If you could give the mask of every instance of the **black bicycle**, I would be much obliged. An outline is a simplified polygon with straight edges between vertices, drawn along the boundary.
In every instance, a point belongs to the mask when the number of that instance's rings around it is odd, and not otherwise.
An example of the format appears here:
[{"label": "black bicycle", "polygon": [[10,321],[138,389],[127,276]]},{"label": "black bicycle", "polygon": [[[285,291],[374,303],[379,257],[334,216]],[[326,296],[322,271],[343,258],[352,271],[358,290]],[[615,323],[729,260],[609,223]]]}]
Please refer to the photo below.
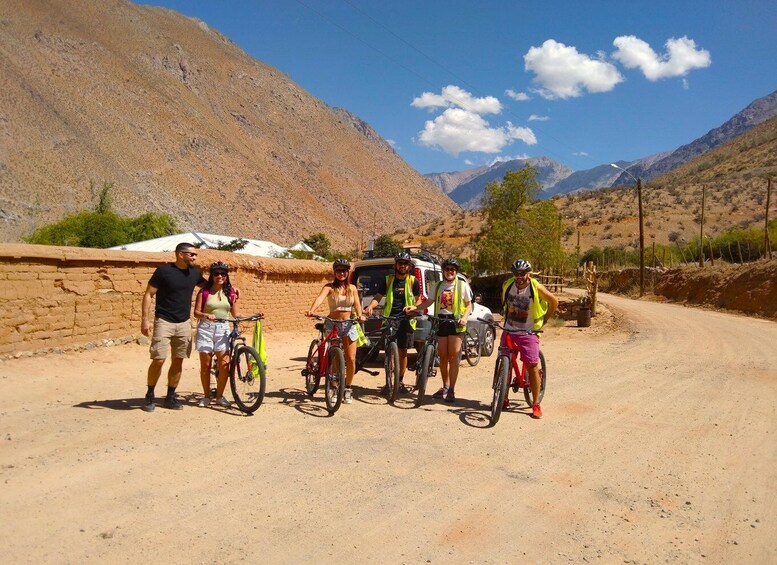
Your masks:
[{"label": "black bicycle", "polygon": [[[227,322],[232,324],[232,329],[229,335],[227,353],[229,357],[229,378],[230,386],[234,400],[240,410],[247,414],[251,414],[261,406],[265,394],[266,380],[266,368],[259,355],[254,348],[246,344],[246,338],[240,333],[239,324],[246,322],[255,322],[264,318],[264,314],[258,313],[250,316],[221,319],[215,319],[216,322],[223,323]],[[217,360],[214,355],[213,362],[215,367]]]},{"label": "black bicycle", "polygon": [[414,390],[412,391],[415,395],[414,401],[416,407],[420,407],[423,403],[427,384],[430,378],[434,378],[437,372],[435,362],[438,357],[438,343],[437,336],[441,319],[432,315],[426,315],[427,319],[431,322],[429,333],[419,354],[419,358],[416,368],[416,382]]},{"label": "black bicycle", "polygon": [[462,345],[462,353],[467,362],[471,366],[476,366],[481,358],[481,344],[480,333],[476,325],[472,325],[467,328]]},{"label": "black bicycle", "polygon": [[369,319],[382,319],[382,324],[378,331],[365,336],[372,342],[370,346],[361,347],[357,349],[355,372],[363,371],[374,376],[379,375],[378,371],[371,371],[365,368],[366,363],[376,358],[382,348],[385,352],[384,368],[385,376],[385,383],[382,390],[392,404],[398,395],[399,387],[399,373],[400,369],[399,350],[395,338],[402,320],[407,318],[404,314],[399,316],[381,317],[376,316]]}]

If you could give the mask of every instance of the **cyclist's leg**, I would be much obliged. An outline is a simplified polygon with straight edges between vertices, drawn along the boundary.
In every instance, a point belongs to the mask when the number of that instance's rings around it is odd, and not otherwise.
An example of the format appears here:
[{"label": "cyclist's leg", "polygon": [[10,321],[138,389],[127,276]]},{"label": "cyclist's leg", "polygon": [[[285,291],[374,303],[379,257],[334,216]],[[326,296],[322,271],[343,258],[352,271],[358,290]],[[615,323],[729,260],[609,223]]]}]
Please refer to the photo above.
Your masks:
[{"label": "cyclist's leg", "polygon": [[342,345],[345,357],[346,373],[346,387],[351,387],[354,376],[356,359],[356,354],[357,346],[356,341],[345,335],[342,340]]},{"label": "cyclist's leg", "polygon": [[539,396],[541,385],[541,379],[538,367],[539,361],[539,339],[537,335],[532,334],[530,335],[522,335],[518,341],[520,345],[520,351],[521,357],[526,367],[532,392],[532,398],[537,399]]},{"label": "cyclist's leg", "polygon": [[204,396],[207,398],[210,393],[210,373],[212,361],[212,353],[204,351],[199,351],[200,365],[200,378]]},{"label": "cyclist's leg", "polygon": [[192,335],[190,321],[177,323],[173,329],[173,335],[171,336],[170,343],[172,350],[172,360],[170,368],[168,372],[168,396],[170,396],[179,383],[182,375],[182,364],[184,359],[190,356],[192,348]]},{"label": "cyclist's leg", "polygon": [[444,336],[440,336],[437,338],[438,346],[438,354],[440,361],[439,367],[444,389],[450,388],[449,370],[448,361],[448,337]]},{"label": "cyclist's leg", "polygon": [[[510,336],[507,332],[503,331],[501,337],[499,348],[499,354],[501,354],[504,347],[505,348],[510,349],[512,345],[512,340],[507,338]],[[509,393],[511,388],[508,383],[507,389],[505,393],[505,398],[504,403],[509,405]],[[513,366],[512,361],[514,358],[515,353],[511,351],[511,367]],[[510,379],[511,372],[508,370],[508,379]],[[513,375],[514,378],[517,375]]]},{"label": "cyclist's leg", "polygon": [[222,398],[228,379],[229,357],[225,349],[221,351],[216,351],[215,354],[217,361],[218,371],[217,380],[216,399]]},{"label": "cyclist's leg", "polygon": [[399,378],[402,382],[407,368],[408,349],[411,348],[414,331],[410,325],[409,321],[405,319],[401,323],[397,336],[397,342],[399,353]]},{"label": "cyclist's leg", "polygon": [[[447,353],[448,375],[451,390],[454,390],[457,382],[463,337],[464,333],[456,333],[445,338],[447,341]],[[442,365],[442,352],[440,355]]]}]

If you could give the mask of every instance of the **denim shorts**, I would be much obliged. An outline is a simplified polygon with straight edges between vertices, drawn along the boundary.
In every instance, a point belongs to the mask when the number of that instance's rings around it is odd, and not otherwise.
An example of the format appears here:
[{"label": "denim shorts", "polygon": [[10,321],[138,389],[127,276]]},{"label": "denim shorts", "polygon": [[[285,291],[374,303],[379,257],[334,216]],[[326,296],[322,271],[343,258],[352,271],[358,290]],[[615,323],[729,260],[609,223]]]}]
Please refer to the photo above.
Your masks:
[{"label": "denim shorts", "polygon": [[196,337],[196,351],[208,353],[226,351],[228,345],[229,327],[229,323],[218,323],[208,320],[201,320],[197,328]]},{"label": "denim shorts", "polygon": [[[358,322],[354,322],[347,334],[340,336],[343,337],[347,337],[353,342],[357,341],[358,337],[358,331],[357,326]],[[327,335],[335,324],[328,320],[325,323],[325,335]],[[341,328],[346,326],[338,324]],[[338,329],[338,335],[340,335],[340,329]]]}]

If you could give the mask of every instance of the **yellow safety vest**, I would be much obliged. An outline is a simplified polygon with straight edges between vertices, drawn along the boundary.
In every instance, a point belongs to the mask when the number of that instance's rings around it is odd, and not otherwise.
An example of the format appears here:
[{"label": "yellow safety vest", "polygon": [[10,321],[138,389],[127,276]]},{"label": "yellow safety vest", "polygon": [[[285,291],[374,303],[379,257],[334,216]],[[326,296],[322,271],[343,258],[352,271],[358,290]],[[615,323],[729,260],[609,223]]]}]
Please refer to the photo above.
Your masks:
[{"label": "yellow safety vest", "polygon": [[[386,275],[386,291],[385,302],[383,312],[383,316],[390,316],[393,304],[393,289],[394,275]],[[415,306],[415,297],[413,294],[412,290],[415,280],[414,276],[408,275],[405,278],[405,295],[404,293],[405,306]],[[414,331],[416,327],[416,319],[410,319],[410,326]]]},{"label": "yellow safety vest", "polygon": [[[455,319],[463,316],[465,309],[463,302],[461,285],[464,283],[459,279],[456,279],[454,283],[453,314]],[[443,281],[437,283],[435,291],[435,315],[439,316],[439,313],[441,308],[440,299],[440,291]],[[462,333],[466,331],[466,327],[457,325],[456,328],[456,333]]]},{"label": "yellow safety vest", "polygon": [[[538,289],[538,282],[534,279],[530,277],[530,295],[533,300],[534,307],[533,312],[536,316],[533,323],[533,329],[537,330],[541,329],[544,323],[544,315],[547,313],[548,305],[546,301],[540,297]],[[510,287],[515,283],[515,279],[511,276],[503,283],[502,290],[502,295],[503,315],[507,315],[506,297]]]}]

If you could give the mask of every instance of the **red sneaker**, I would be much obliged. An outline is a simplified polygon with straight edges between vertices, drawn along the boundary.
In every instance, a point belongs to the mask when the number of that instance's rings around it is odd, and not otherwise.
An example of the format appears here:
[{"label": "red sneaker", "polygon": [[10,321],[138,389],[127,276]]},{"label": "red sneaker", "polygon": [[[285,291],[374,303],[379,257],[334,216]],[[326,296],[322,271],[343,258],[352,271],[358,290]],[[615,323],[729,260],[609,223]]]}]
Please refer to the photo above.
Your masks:
[{"label": "red sneaker", "polygon": [[502,410],[507,410],[511,408],[511,404],[509,398],[505,398],[503,402]]},{"label": "red sneaker", "polygon": [[532,407],[532,417],[536,419],[539,419],[543,417],[542,411],[540,405],[535,403]]}]

